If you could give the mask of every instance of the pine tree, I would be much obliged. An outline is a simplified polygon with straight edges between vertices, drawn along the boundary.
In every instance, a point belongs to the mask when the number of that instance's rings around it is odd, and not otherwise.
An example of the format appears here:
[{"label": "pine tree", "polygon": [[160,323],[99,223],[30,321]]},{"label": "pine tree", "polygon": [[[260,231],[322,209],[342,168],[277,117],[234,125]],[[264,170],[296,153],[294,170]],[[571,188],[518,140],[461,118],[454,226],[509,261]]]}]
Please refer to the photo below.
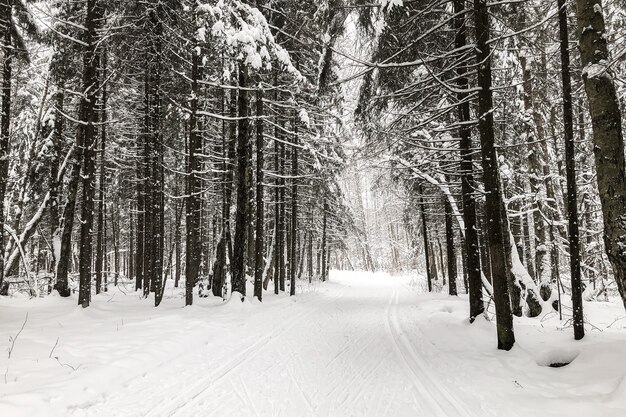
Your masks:
[{"label": "pine tree", "polygon": [[576,0],[579,45],[583,69],[582,76],[588,101],[592,124],[598,186],[604,221],[604,237],[605,249],[612,266],[618,288],[626,309],[626,258],[622,249],[626,238],[626,226],[624,220],[626,205],[626,162],[624,154],[624,142],[620,109],[612,74],[608,66],[610,61],[602,3],[600,0]]},{"label": "pine tree", "polygon": [[495,146],[492,93],[491,57],[489,44],[490,28],[488,7],[486,0],[474,0],[474,10],[476,33],[478,85],[480,89],[478,100],[479,131],[481,145],[483,176],[486,195],[485,211],[487,218],[487,230],[489,241],[489,251],[492,269],[498,340],[498,348],[504,350],[510,350],[515,342],[511,309],[507,282],[510,271],[507,271],[508,262],[505,258],[505,250],[504,233],[509,233],[505,229],[501,215],[501,209],[503,205],[497,154]]}]

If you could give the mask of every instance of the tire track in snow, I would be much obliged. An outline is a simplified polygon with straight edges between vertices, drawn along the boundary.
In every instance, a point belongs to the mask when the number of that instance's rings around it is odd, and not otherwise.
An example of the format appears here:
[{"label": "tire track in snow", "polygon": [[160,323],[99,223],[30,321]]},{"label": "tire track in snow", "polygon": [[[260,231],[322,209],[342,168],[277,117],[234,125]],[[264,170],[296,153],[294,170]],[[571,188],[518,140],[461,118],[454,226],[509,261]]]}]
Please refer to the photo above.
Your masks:
[{"label": "tire track in snow", "polygon": [[406,367],[408,376],[417,390],[420,399],[424,400],[430,412],[429,417],[482,417],[486,415],[484,410],[478,415],[462,400],[450,392],[432,372],[421,356],[415,349],[404,333],[398,319],[398,303],[399,295],[395,284],[387,308],[387,328],[394,345],[394,349]]}]

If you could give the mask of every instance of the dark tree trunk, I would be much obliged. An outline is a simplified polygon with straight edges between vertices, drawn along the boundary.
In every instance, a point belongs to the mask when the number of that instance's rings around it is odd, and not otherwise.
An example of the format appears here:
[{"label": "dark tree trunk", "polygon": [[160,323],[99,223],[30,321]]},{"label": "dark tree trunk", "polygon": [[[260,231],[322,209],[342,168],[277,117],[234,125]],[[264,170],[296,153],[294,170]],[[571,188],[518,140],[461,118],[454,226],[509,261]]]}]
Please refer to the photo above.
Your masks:
[{"label": "dark tree trunk", "polygon": [[312,283],[313,271],[313,234],[311,231],[308,236],[307,253],[307,271],[308,279],[309,283]]},{"label": "dark tree trunk", "polygon": [[291,165],[292,173],[291,208],[291,257],[289,262],[290,264],[290,294],[291,296],[295,295],[296,278],[297,268],[297,257],[298,253],[296,245],[298,233],[297,232],[298,224],[297,220],[298,204],[298,161],[298,151],[299,141],[297,123],[295,116],[294,119],[294,129],[295,133],[294,138],[294,145],[291,150],[292,167]]},{"label": "dark tree trunk", "polygon": [[86,5],[85,36],[86,49],[84,53],[83,66],[83,96],[81,100],[81,122],[84,126],[83,150],[82,201],[80,236],[79,274],[80,279],[78,304],[84,307],[89,306],[91,296],[92,246],[92,235],[94,211],[95,179],[95,141],[96,133],[95,126],[96,118],[95,107],[98,90],[98,65],[96,24],[102,19],[103,10],[96,6],[96,0],[88,0]]},{"label": "dark tree trunk", "polygon": [[239,76],[238,119],[237,156],[237,209],[235,217],[235,228],[234,247],[232,263],[232,269],[233,273],[232,282],[232,290],[241,294],[244,298],[246,294],[246,251],[247,247],[246,243],[249,212],[248,214],[249,204],[248,200],[250,183],[249,182],[248,169],[249,161],[248,156],[249,140],[249,125],[248,114],[249,100],[247,88],[248,82],[248,67],[241,61],[239,71]]},{"label": "dark tree trunk", "polygon": [[57,264],[55,288],[62,297],[66,297],[70,295],[68,276],[69,269],[72,256],[71,249],[71,242],[75,212],[76,199],[80,178],[81,165],[83,150],[83,126],[79,124],[76,133],[76,143],[71,158],[71,170],[67,187],[67,197],[62,220],[63,228],[61,238],[59,257]]},{"label": "dark tree trunk", "polygon": [[[275,188],[275,201],[274,205],[275,225],[275,240],[274,269],[274,290],[275,294],[279,294],[280,288],[280,272],[284,267],[281,255],[283,252],[283,240],[282,221],[280,209],[280,178],[276,177],[274,184]],[[274,170],[277,175],[279,173],[280,157],[280,148],[281,146],[278,140],[274,140]],[[275,137],[278,138],[278,128],[275,128]],[[277,100],[277,96],[275,94],[275,101]]]},{"label": "dark tree trunk", "polygon": [[178,289],[181,275],[181,264],[182,254],[181,245],[182,247],[181,220],[182,214],[184,209],[182,201],[177,208],[176,221],[174,234],[175,256],[175,264],[174,283],[174,287]]},{"label": "dark tree trunk", "polygon": [[604,223],[604,240],[606,253],[613,268],[617,285],[626,310],[626,254],[623,248],[626,243],[626,181],[626,163],[624,153],[624,142],[620,109],[612,72],[607,66],[611,59],[609,55],[601,0],[576,0],[579,44],[583,69],[582,75],[588,100],[593,132],[593,138],[599,194],[602,207]]},{"label": "dark tree trunk", "polygon": [[425,205],[423,201],[423,197],[420,196],[420,206],[422,221],[422,229],[424,249],[426,271],[427,283],[429,292],[432,292],[432,278],[431,262],[430,249],[428,237],[426,216],[425,209]]},{"label": "dark tree trunk", "polygon": [[263,185],[264,151],[264,145],[263,100],[263,92],[260,88],[257,93],[256,106],[256,114],[257,118],[256,127],[256,220],[256,228],[254,284],[254,295],[260,301],[262,300],[263,284],[263,273],[265,265],[263,253],[264,245],[264,189]]},{"label": "dark tree trunk", "polygon": [[52,138],[54,153],[54,157],[51,164],[49,183],[50,191],[49,216],[49,225],[52,243],[52,259],[50,272],[54,274],[57,266],[60,247],[60,229],[59,200],[61,181],[61,170],[63,134],[63,119],[62,115],[64,104],[64,97],[63,90],[60,86],[54,96],[55,116],[53,128]]},{"label": "dark tree trunk", "polygon": [[[484,312],[484,304],[482,296],[482,285],[480,259],[480,248],[478,240],[476,213],[476,205],[473,193],[476,188],[473,176],[473,169],[471,132],[467,124],[470,120],[470,105],[467,99],[469,86],[467,76],[467,68],[464,64],[457,69],[459,91],[457,98],[460,104],[457,108],[459,124],[461,167],[461,190],[463,203],[464,237],[464,250],[466,254],[465,261],[467,273],[467,283],[469,292],[470,314],[470,322],[474,321],[476,317]],[[454,22],[456,31],[455,42],[456,49],[467,46],[467,37],[466,14],[461,14],[465,9],[465,0],[454,0],[454,12],[457,16]]]},{"label": "dark tree trunk", "polygon": [[[120,240],[119,219],[119,215],[116,219],[116,210],[110,210],[110,217],[111,229],[113,248],[113,257],[114,285],[117,286],[120,272]],[[113,207],[119,207],[119,200],[116,198],[113,202]],[[106,272],[110,272],[110,269]],[[105,230],[106,233],[106,227]]]},{"label": "dark tree trunk", "polygon": [[[137,220],[135,266],[136,271],[135,278],[135,290],[142,290],[144,297],[146,294],[144,287],[146,278],[145,271],[145,250],[144,246],[146,229],[145,224],[145,202],[146,180],[145,159],[146,161],[145,150],[145,143],[147,139],[147,117],[144,117],[144,131],[137,136],[137,148],[138,159],[136,164],[137,204],[136,208],[137,212],[136,216]],[[146,109],[148,105],[147,94],[147,88],[145,87],[145,104]]]},{"label": "dark tree trunk", "polygon": [[321,279],[324,283],[328,279],[327,272],[327,257],[328,253],[327,242],[327,220],[329,207],[326,198],[323,205],[323,224],[322,228],[321,257]]},{"label": "dark tree trunk", "polygon": [[[226,279],[227,271],[227,253],[230,258],[231,251],[230,218],[233,178],[235,143],[235,123],[223,120],[221,132],[222,170],[223,174],[222,181],[221,232],[220,240],[217,245],[215,262],[213,266],[213,281],[211,286],[213,295],[223,297],[223,290]],[[231,90],[229,101],[229,113],[231,117],[236,116],[236,94]],[[221,91],[221,113],[226,115],[226,98],[223,88]]]},{"label": "dark tree trunk", "polygon": [[452,208],[447,198],[445,202],[446,226],[446,238],[447,260],[449,295],[458,295],[456,283],[457,277],[457,263],[454,237],[453,222],[453,215]]},{"label": "dark tree trunk", "polygon": [[[95,269],[96,287],[96,294],[100,293],[102,285],[103,264],[104,250],[104,203],[106,186],[105,182],[106,178],[105,153],[106,149],[106,118],[106,105],[107,101],[106,92],[106,85],[103,85],[101,89],[102,90],[100,114],[103,123],[101,127],[100,146],[100,167],[98,193],[98,209],[97,226],[96,249]],[[105,55],[101,55],[101,79],[106,81],[106,60]]]},{"label": "dark tree trunk", "polygon": [[105,182],[104,156],[104,142],[101,137],[102,144],[101,145],[100,180],[98,194],[98,209],[97,226],[96,249],[95,269],[96,289],[96,294],[100,293],[102,285],[103,265],[104,249],[103,245],[104,235],[104,209],[105,187],[104,180]]},{"label": "dark tree trunk", "polygon": [[3,49],[4,57],[2,81],[2,104],[0,118],[0,293],[6,293],[3,282],[4,280],[4,227],[6,215],[4,205],[7,186],[9,162],[9,150],[10,142],[9,133],[11,114],[12,92],[11,85],[14,54],[12,48],[12,24],[11,20],[12,12],[12,0],[5,0],[0,6],[0,34],[3,38]]},{"label": "dark tree trunk", "polygon": [[569,36],[567,18],[567,9],[566,0],[558,0],[559,14],[559,28],[561,63],[562,88],[565,143],[566,171],[567,175],[567,198],[568,202],[570,263],[572,294],[573,320],[575,340],[581,340],[584,336],[584,325],[581,280],[581,270],[579,248],[579,236],[578,213],[575,158],[575,149],[573,127],[572,95],[571,86],[569,49]]},{"label": "dark tree trunk", "polygon": [[132,280],[135,275],[135,234],[134,209],[131,201],[129,208],[129,242],[128,240],[129,248],[129,252],[127,256],[128,272],[128,278]]},{"label": "dark tree trunk", "polygon": [[162,299],[164,236],[164,186],[162,129],[161,64],[163,33],[163,6],[160,2],[154,9],[149,10],[150,39],[147,53],[146,96],[146,119],[145,158],[144,221],[144,275],[143,290],[146,297],[150,292],[154,292],[155,298],[155,306],[159,305]]},{"label": "dark tree trunk", "polygon": [[201,137],[198,133],[198,122],[197,118],[199,90],[198,83],[200,76],[199,63],[200,59],[197,42],[194,42],[194,49],[192,58],[190,114],[189,125],[189,137],[187,175],[186,222],[186,266],[185,305],[193,305],[193,289],[198,279],[202,251],[200,238],[201,218],[201,186],[199,174],[201,169],[198,155],[202,152],[202,144]]},{"label": "dark tree trunk", "polygon": [[498,345],[498,349],[509,350],[513,347],[515,341],[511,308],[508,290],[508,279],[507,262],[505,253],[504,234],[509,232],[503,228],[504,223],[501,215],[502,197],[497,155],[495,144],[491,81],[491,53],[489,44],[490,28],[487,0],[474,0],[474,10],[476,33],[478,86],[480,90],[478,97],[478,110],[484,183],[486,195],[485,213],[487,218],[487,230],[492,271],[492,277],[494,292],[494,302],[496,309],[496,321]]}]

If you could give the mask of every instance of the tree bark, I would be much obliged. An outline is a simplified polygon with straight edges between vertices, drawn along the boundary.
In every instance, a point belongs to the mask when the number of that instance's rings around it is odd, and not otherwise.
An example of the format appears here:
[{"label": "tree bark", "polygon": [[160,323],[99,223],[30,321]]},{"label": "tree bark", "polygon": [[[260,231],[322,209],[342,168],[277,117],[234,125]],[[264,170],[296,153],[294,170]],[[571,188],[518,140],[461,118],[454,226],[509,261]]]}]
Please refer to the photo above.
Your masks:
[{"label": "tree bark", "polygon": [[96,133],[95,126],[96,118],[95,107],[98,90],[98,77],[97,73],[99,60],[97,53],[97,23],[102,19],[103,9],[97,6],[95,0],[88,0],[86,5],[85,38],[86,48],[83,59],[83,94],[81,98],[81,122],[84,126],[83,150],[82,201],[80,236],[79,277],[79,293],[78,304],[88,308],[91,299],[92,243],[92,235],[94,211],[95,181],[95,139]]},{"label": "tree bark", "polygon": [[559,14],[559,29],[561,64],[564,129],[567,183],[567,198],[568,202],[570,263],[572,294],[573,322],[575,339],[580,341],[584,336],[584,326],[582,297],[581,274],[579,247],[579,233],[575,155],[575,149],[573,127],[572,92],[570,72],[569,41],[566,0],[558,0]]},{"label": "tree bark", "polygon": [[578,32],[581,61],[583,68],[582,75],[587,96],[592,124],[594,149],[597,174],[597,180],[604,221],[604,240],[606,253],[613,268],[617,285],[626,310],[626,254],[623,249],[626,244],[626,182],[624,146],[620,108],[612,73],[608,67],[610,60],[606,37],[605,25],[601,0],[576,0],[576,9],[578,20]]},{"label": "tree bark", "polygon": [[264,211],[264,188],[263,181],[264,177],[263,173],[264,163],[264,148],[263,97],[263,90],[259,88],[256,101],[256,114],[257,118],[256,127],[256,197],[255,254],[254,296],[260,301],[262,301],[263,285],[263,274],[265,265],[264,256],[264,222],[265,218]]},{"label": "tree bark", "polygon": [[[460,65],[457,71],[459,88],[457,99],[459,101],[458,112],[460,144],[461,167],[461,189],[463,204],[463,216],[465,231],[465,237],[464,242],[465,246],[467,275],[468,279],[470,311],[470,322],[474,321],[476,317],[484,312],[484,304],[482,294],[482,287],[480,257],[480,248],[478,240],[476,212],[476,205],[473,193],[476,188],[473,175],[473,171],[471,131],[467,124],[470,120],[470,105],[468,101],[468,91],[469,85],[467,77],[467,65]],[[454,21],[456,31],[455,42],[456,49],[467,46],[467,37],[466,14],[461,13],[465,10],[465,0],[454,0],[454,12],[457,16]]]},{"label": "tree bark", "polygon": [[[425,210],[425,206],[422,195],[420,197],[420,206],[422,225],[422,230],[424,250],[427,284],[429,292],[432,292],[432,278],[431,262],[430,249],[428,237],[426,215]],[[420,194],[422,192],[420,188]]]},{"label": "tree bark", "polygon": [[[2,104],[0,118],[0,228],[4,225],[6,218],[6,214],[4,204],[7,186],[9,162],[9,150],[10,142],[9,134],[11,114],[12,92],[11,84],[12,76],[12,67],[14,54],[12,50],[12,24],[11,20],[12,12],[12,0],[5,0],[0,7],[1,16],[0,19],[0,34],[3,38],[3,49],[4,57],[2,81]],[[0,231],[0,292],[5,293],[4,282],[4,250],[5,244],[3,227]]]},{"label": "tree bark", "polygon": [[457,263],[454,237],[453,222],[453,215],[452,208],[448,200],[445,198],[446,232],[447,265],[448,273],[448,279],[449,295],[458,295],[456,282],[457,278]]},{"label": "tree bark", "polygon": [[327,244],[327,214],[329,207],[326,199],[324,199],[323,210],[323,220],[321,250],[321,279],[324,283],[327,279],[327,251],[328,253]]},{"label": "tree bark", "polygon": [[246,243],[249,212],[248,214],[249,204],[248,200],[250,183],[249,182],[248,169],[249,161],[248,157],[249,137],[249,125],[248,114],[249,100],[247,88],[248,82],[248,69],[245,63],[241,62],[239,69],[239,83],[238,112],[237,165],[237,209],[235,217],[235,228],[234,247],[232,263],[233,276],[232,279],[232,290],[241,294],[242,298],[246,296]]},{"label": "tree bark", "polygon": [[294,145],[291,150],[292,165],[291,163],[292,174],[291,207],[291,248],[290,271],[290,296],[295,295],[296,278],[297,270],[297,259],[298,253],[297,249],[298,231],[298,223],[297,219],[298,207],[298,153],[299,140],[297,122],[296,118],[294,116]]},{"label": "tree bark", "polygon": [[200,170],[200,161],[197,155],[202,152],[202,142],[198,130],[198,122],[197,118],[199,90],[198,83],[200,75],[199,63],[200,59],[197,39],[194,43],[192,55],[190,114],[189,125],[189,137],[187,175],[186,220],[186,232],[185,305],[193,305],[193,290],[198,279],[201,257],[201,243],[200,239],[201,217],[201,185],[199,176]]},{"label": "tree bark", "polygon": [[494,292],[494,302],[496,309],[496,320],[498,349],[509,350],[513,347],[515,340],[507,278],[508,274],[507,267],[509,263],[505,258],[504,232],[503,221],[501,217],[502,196],[498,165],[498,160],[495,142],[491,82],[491,53],[489,44],[490,28],[487,0],[474,0],[474,12],[476,32],[478,86],[480,90],[478,97],[479,132],[480,136],[484,184],[486,195],[485,213],[487,218],[487,230],[492,271],[492,277]]},{"label": "tree bark", "polygon": [[[98,190],[98,209],[97,226],[96,249],[95,269],[96,285],[96,294],[100,294],[102,283],[104,248],[104,204],[106,185],[106,168],[105,164],[106,136],[106,108],[107,98],[106,85],[102,86],[100,109],[101,119],[103,123],[101,127],[100,146],[100,168]],[[101,57],[101,79],[106,81],[106,58],[104,54]]]}]

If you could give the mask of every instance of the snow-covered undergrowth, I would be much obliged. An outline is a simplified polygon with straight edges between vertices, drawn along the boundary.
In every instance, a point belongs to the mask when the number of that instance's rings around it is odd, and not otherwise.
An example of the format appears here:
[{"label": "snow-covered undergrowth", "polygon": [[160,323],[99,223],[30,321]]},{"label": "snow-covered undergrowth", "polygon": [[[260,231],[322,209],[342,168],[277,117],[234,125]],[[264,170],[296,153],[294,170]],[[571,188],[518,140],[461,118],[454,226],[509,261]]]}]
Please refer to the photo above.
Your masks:
[{"label": "snow-covered undergrowth", "polygon": [[423,293],[423,279],[356,272],[332,272],[331,282],[303,287],[297,297],[266,295],[264,302],[224,303],[215,298],[197,299],[194,306],[184,309],[182,291],[170,287],[160,308],[123,287],[94,297],[92,308],[75,307],[76,300],[51,296],[43,299],[0,298],[0,416],[280,416],[434,416],[622,416],[626,414],[626,318],[618,302],[585,304],[585,313],[589,323],[585,339],[575,343],[567,320],[554,315],[535,319],[515,319],[517,343],[511,353],[496,350],[494,324],[483,317],[471,324],[467,323],[467,297]]}]

